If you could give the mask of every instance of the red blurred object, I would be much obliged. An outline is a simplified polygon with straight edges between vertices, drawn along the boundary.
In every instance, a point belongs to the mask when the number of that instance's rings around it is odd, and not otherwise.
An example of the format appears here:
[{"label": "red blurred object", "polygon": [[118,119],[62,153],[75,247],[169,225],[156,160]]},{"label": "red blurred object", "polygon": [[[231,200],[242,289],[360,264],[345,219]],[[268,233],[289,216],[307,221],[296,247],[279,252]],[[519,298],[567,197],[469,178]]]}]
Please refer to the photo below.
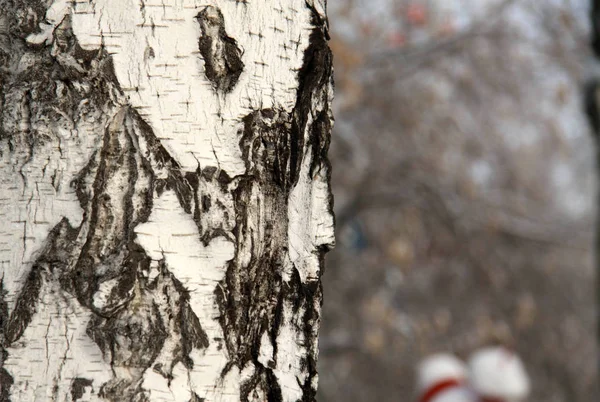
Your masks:
[{"label": "red blurred object", "polygon": [[414,25],[424,25],[428,18],[427,10],[425,6],[421,4],[414,3],[407,5],[406,14],[406,18],[408,22]]},{"label": "red blurred object", "polygon": [[369,36],[373,34],[374,28],[373,26],[373,22],[369,20],[365,20],[360,22],[360,30],[363,35]]},{"label": "red blurred object", "polygon": [[387,37],[387,42],[388,46],[395,48],[399,48],[405,46],[407,41],[405,35],[399,32],[391,32]]},{"label": "red blurred object", "polygon": [[420,402],[430,402],[445,392],[451,389],[456,388],[462,387],[464,385],[463,382],[455,379],[448,379],[435,384],[425,392],[425,394],[421,397]]},{"label": "red blurred object", "polygon": [[440,27],[438,31],[438,35],[441,36],[445,37],[450,36],[456,33],[456,28],[455,24],[451,21],[447,21]]},{"label": "red blurred object", "polygon": [[480,397],[480,402],[505,402],[504,400],[500,399],[485,397]]}]

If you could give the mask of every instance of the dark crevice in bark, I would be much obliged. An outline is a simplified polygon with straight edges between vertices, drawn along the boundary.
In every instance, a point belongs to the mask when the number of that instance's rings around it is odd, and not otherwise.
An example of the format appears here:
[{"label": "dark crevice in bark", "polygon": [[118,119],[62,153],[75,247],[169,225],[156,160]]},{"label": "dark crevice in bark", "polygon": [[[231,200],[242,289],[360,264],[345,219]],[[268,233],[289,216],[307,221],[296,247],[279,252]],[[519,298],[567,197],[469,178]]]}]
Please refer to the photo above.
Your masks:
[{"label": "dark crevice in bark", "polygon": [[[37,310],[37,306],[40,302],[40,295],[42,288],[46,285],[48,273],[60,272],[67,266],[72,242],[74,242],[78,231],[70,225],[65,217],[52,230],[49,235],[44,248],[33,265],[18,296],[14,309],[9,316],[5,304],[3,308],[0,338],[1,342],[2,364],[8,356],[6,350],[10,345],[19,340],[30,323]],[[3,367],[0,371],[1,388],[0,401],[9,401],[10,388],[15,381]]]},{"label": "dark crevice in bark", "polygon": [[[10,387],[13,385],[14,381],[12,377],[4,368],[0,368],[0,402],[10,402]],[[5,359],[7,356],[2,357]],[[3,354],[7,354],[4,351]]]},{"label": "dark crevice in bark", "polygon": [[266,369],[266,384],[265,384],[267,391],[268,402],[283,402],[283,397],[281,389],[276,377],[274,374],[272,369]]},{"label": "dark crevice in bark", "polygon": [[[134,242],[135,234],[134,229],[136,225],[147,220],[151,209],[153,188],[143,188],[141,193],[135,194],[135,184],[139,176],[151,186],[153,175],[147,164],[140,164],[136,159],[135,149],[131,137],[125,126],[125,110],[121,110],[107,128],[91,192],[93,195],[90,204],[86,206],[86,214],[89,219],[89,228],[86,241],[78,258],[73,275],[73,285],[79,301],[97,314],[109,316],[125,304],[132,295],[131,290],[134,284],[134,277],[143,253]],[[101,284],[119,277],[120,285],[116,286],[108,301],[101,307],[96,306],[93,299]],[[138,198],[140,207],[135,210],[133,204],[133,197]]]},{"label": "dark crevice in bark", "polygon": [[5,327],[9,319],[8,307],[5,300],[4,279],[2,276],[0,279],[0,402],[9,402],[10,388],[13,383],[13,378],[4,368],[4,363],[8,356],[8,354],[5,349],[6,335]]},{"label": "dark crevice in bark", "polygon": [[[303,284],[297,271],[295,271],[290,282],[290,290],[294,289],[293,310],[294,316],[299,316],[302,307],[304,309],[303,314],[299,321],[301,324],[297,329],[298,333],[303,333],[308,353],[301,361],[301,368],[307,375],[304,381],[299,384],[303,391],[303,402],[316,401],[316,389],[313,384],[317,371],[317,367],[316,363],[318,354],[317,337],[320,318],[320,307],[322,303],[322,286],[320,280]],[[320,302],[315,306],[315,301]]]},{"label": "dark crevice in bark", "polygon": [[[243,401],[255,401],[262,400],[266,402],[283,402],[283,396],[276,377],[274,374],[272,369],[263,367],[257,362],[255,362],[255,366],[256,370],[253,376],[241,385],[240,400]],[[262,397],[265,396],[266,396],[266,400]]]},{"label": "dark crevice in bark", "polygon": [[26,278],[25,283],[21,291],[17,302],[14,309],[11,314],[3,329],[4,335],[5,346],[8,346],[20,338],[30,322],[36,310],[36,305],[38,302],[38,297],[42,284],[42,280],[40,272],[40,266],[34,265]]},{"label": "dark crevice in bark", "polygon": [[189,402],[204,402],[206,401],[205,398],[203,398],[199,397],[196,393],[192,392],[192,397]]},{"label": "dark crevice in bark", "polygon": [[301,385],[303,392],[303,401],[309,402],[316,400],[316,389],[313,384],[314,378],[317,373],[317,362],[318,350],[315,342],[318,331],[315,327],[320,320],[320,311],[315,308],[313,300],[322,300],[322,286],[320,281],[312,285],[302,287],[306,289],[303,293],[307,295],[306,308],[303,319],[304,327],[301,329],[305,337],[311,344],[311,349],[304,360],[302,360],[302,369],[309,374]]},{"label": "dark crevice in bark", "polygon": [[290,169],[292,173],[292,184],[297,182],[299,171],[299,165],[303,159],[304,137],[309,118],[315,113],[315,101],[322,101],[325,109],[320,110],[315,122],[310,129],[309,144],[316,151],[312,156],[311,175],[321,163],[328,164],[327,153],[329,145],[329,135],[332,124],[327,92],[328,86],[333,80],[332,66],[333,58],[332,53],[327,43],[329,37],[325,23],[314,8],[306,4],[313,11],[312,22],[314,27],[309,37],[309,44],[304,53],[303,64],[298,75],[299,79],[298,94],[293,112]]},{"label": "dark crevice in bark", "polygon": [[156,169],[165,173],[166,178],[154,178],[154,187],[159,198],[165,190],[173,190],[176,194],[180,204],[186,213],[191,214],[194,203],[194,195],[192,187],[182,172],[181,168],[178,163],[161,144],[154,134],[152,129],[146,121],[133,109],[129,109],[132,124],[137,130],[145,142],[148,149],[148,154],[146,158]]},{"label": "dark crevice in bark", "polygon": [[[236,220],[234,231],[236,255],[229,265],[224,283],[217,291],[226,344],[232,359],[229,366],[243,367],[250,361],[260,368],[258,358],[262,334],[272,329],[278,320],[275,316],[279,302],[284,259],[287,254],[287,207],[289,167],[288,159],[289,123],[288,116],[283,112],[271,110],[260,110],[243,118],[244,128],[240,140],[240,146],[246,166],[246,174],[239,178],[233,197]],[[256,231],[252,228],[264,227],[264,231]]]},{"label": "dark crevice in bark", "polygon": [[225,29],[225,24],[223,15],[219,8],[212,6],[207,6],[201,12],[197,14],[196,18],[200,26],[202,34],[199,40],[199,50],[204,60],[205,75],[217,90],[224,93],[230,92],[235,86],[244,68],[244,64],[241,59],[243,53],[237,44],[236,40],[228,36]]},{"label": "dark crevice in bark", "polygon": [[88,379],[82,378],[73,378],[71,385],[71,397],[73,402],[77,401],[84,396],[85,392],[85,388],[92,387],[93,381]]},{"label": "dark crevice in bark", "polygon": [[[230,197],[230,187],[233,181],[226,172],[211,166],[199,168],[194,172],[189,172],[184,176],[192,189],[192,196],[194,203],[194,207],[192,216],[198,228],[201,241],[205,247],[214,239],[218,237],[223,237],[232,241],[234,240],[231,231],[234,218],[231,214],[235,213],[223,203],[223,199]],[[207,221],[203,221],[203,216],[213,211],[217,210],[220,219],[211,219]]]},{"label": "dark crevice in bark", "polygon": [[600,0],[592,0],[591,5],[590,20],[592,29],[591,36],[591,42],[592,48],[597,58],[600,58]]},{"label": "dark crevice in bark", "polygon": [[[245,116],[242,120],[244,127],[240,141],[240,146],[247,171],[256,178],[276,185],[283,194],[287,195],[291,189],[290,176],[290,155],[293,150],[299,148],[301,144],[294,144],[292,140],[290,118],[284,110],[262,109]],[[269,177],[262,177],[263,173]]]},{"label": "dark crevice in bark", "polygon": [[16,341],[21,337],[31,321],[36,311],[36,306],[39,302],[39,294],[44,284],[43,273],[46,270],[52,271],[56,270],[63,271],[68,264],[68,259],[70,256],[70,251],[77,235],[77,230],[71,227],[71,226],[65,217],[49,234],[46,245],[41,254],[34,264],[26,279],[22,289],[17,299],[15,306],[8,319],[2,328],[4,337],[5,347],[10,345]]}]

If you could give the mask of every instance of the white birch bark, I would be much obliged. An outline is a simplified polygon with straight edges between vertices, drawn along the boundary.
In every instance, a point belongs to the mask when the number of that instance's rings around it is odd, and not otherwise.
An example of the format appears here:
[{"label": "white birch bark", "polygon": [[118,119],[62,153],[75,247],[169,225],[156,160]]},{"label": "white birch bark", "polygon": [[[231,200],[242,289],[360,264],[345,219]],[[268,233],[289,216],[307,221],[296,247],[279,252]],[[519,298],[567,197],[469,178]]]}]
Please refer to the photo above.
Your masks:
[{"label": "white birch bark", "polygon": [[333,244],[333,223],[327,154],[331,126],[332,72],[324,0],[0,0],[0,401],[315,401],[323,255]]}]

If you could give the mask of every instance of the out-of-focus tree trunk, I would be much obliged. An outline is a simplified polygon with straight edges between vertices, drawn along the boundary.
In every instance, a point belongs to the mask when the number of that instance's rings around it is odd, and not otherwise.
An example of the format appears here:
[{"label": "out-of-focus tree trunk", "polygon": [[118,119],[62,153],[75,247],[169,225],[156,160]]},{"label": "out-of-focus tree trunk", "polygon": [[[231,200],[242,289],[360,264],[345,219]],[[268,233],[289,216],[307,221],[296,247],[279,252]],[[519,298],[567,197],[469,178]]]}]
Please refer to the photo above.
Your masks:
[{"label": "out-of-focus tree trunk", "polygon": [[0,0],[0,401],[313,401],[317,385],[316,367],[323,255],[333,245],[333,221],[327,155],[331,125],[332,73],[324,0],[233,1],[155,0]]},{"label": "out-of-focus tree trunk", "polygon": [[[600,175],[600,77],[593,77],[587,86],[585,96],[586,112],[588,116],[596,144],[597,162],[597,174]],[[600,59],[600,0],[592,0],[591,5],[591,25],[592,29],[591,36],[591,42],[594,55],[598,62]],[[597,306],[600,307],[600,219],[597,217],[600,216],[600,208],[597,210],[595,259],[596,269],[596,288]],[[600,320],[597,321],[598,329],[597,335],[600,340]],[[597,317],[600,318],[600,310],[597,309]],[[598,202],[600,206],[600,199],[597,194]]]}]

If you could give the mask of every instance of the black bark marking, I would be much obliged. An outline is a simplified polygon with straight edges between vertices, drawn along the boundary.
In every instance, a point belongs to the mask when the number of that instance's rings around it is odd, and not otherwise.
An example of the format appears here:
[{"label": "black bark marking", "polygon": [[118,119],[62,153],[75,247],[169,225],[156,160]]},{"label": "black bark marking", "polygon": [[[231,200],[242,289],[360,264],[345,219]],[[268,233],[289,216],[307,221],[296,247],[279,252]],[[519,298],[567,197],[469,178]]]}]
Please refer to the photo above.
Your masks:
[{"label": "black bark marking", "polygon": [[285,193],[289,192],[291,186],[290,155],[300,144],[292,144],[290,116],[284,110],[264,109],[250,114],[243,118],[244,128],[240,142],[240,146],[248,174],[257,177],[266,175]]},{"label": "black bark marking", "polygon": [[[86,209],[89,214],[89,231],[73,272],[73,285],[79,301],[97,314],[108,316],[125,305],[132,295],[131,291],[135,283],[134,278],[139,264],[143,261],[142,252],[134,242],[136,225],[147,220],[151,210],[153,192],[152,185],[153,174],[147,161],[140,162],[136,154],[132,134],[125,125],[126,110],[122,109],[108,126],[106,132],[98,166],[96,170],[92,189],[93,197]],[[102,283],[118,279],[118,284],[112,288],[112,293],[104,305],[98,307],[94,301],[94,296],[99,290]],[[147,182],[149,186],[136,190],[135,184],[138,180]],[[134,199],[138,202],[139,207],[134,209]],[[85,192],[79,189],[78,193]]]},{"label": "black bark marking", "polygon": [[590,125],[592,129],[592,135],[595,137],[600,137],[600,106],[599,102],[600,96],[600,80],[594,79],[589,81],[586,85],[584,89],[584,101],[585,109],[588,119]]},{"label": "black bark marking", "polygon": [[81,398],[85,393],[85,387],[92,387],[93,381],[85,378],[81,378],[77,377],[78,378],[74,378],[71,384],[71,397],[73,402],[75,402]]},{"label": "black bark marking", "polygon": [[[159,194],[168,189],[175,191],[183,209],[191,214],[193,199],[192,189],[181,173],[177,164],[164,149],[137,113],[130,109],[121,109],[107,128],[102,150],[74,183],[78,187],[77,192],[89,218],[89,228],[86,240],[71,276],[74,289],[79,301],[96,313],[88,325],[87,333],[98,345],[113,366],[130,367],[137,374],[128,379],[116,377],[101,387],[100,393],[107,399],[118,401],[125,395],[130,399],[143,397],[141,382],[144,371],[151,367],[170,381],[173,367],[180,361],[190,370],[194,364],[188,354],[195,348],[208,347],[208,339],[189,303],[189,292],[170,272],[164,260],[158,262],[158,276],[150,280],[149,274],[153,263],[142,248],[135,241],[135,227],[147,221],[151,211],[154,193]],[[154,364],[169,337],[174,337],[178,346],[166,362]],[[95,295],[110,283],[110,287],[102,305],[96,303]],[[145,142],[146,155],[140,152],[140,140]],[[158,172],[165,179],[157,179]]]},{"label": "black bark marking", "polygon": [[[233,198],[230,193],[230,187],[232,180],[226,172],[211,166],[202,169],[198,168],[196,172],[188,172],[185,177],[187,181],[192,187],[194,202],[193,218],[198,228],[203,245],[207,246],[213,239],[221,236],[233,241],[234,239],[231,233],[233,229],[234,223],[233,215],[236,212],[223,203],[225,199],[230,199],[233,203]],[[218,209],[218,215],[219,219],[213,219],[209,221],[203,220],[204,215],[214,211]],[[215,192],[219,195],[212,200],[209,194]]]},{"label": "black bark marking", "polygon": [[[12,377],[4,368],[0,367],[0,402],[10,402],[10,387],[13,385],[14,381]],[[4,352],[3,353],[2,359],[5,359],[7,354],[8,353]],[[2,360],[2,364],[3,362],[5,360]]]},{"label": "black bark marking", "polygon": [[[285,112],[268,109],[254,112],[243,118],[244,126],[240,140],[240,146],[246,167],[246,174],[238,179],[238,185],[234,192],[234,202],[236,225],[233,231],[236,247],[236,255],[229,265],[224,283],[215,291],[221,311],[221,324],[224,330],[226,344],[232,359],[230,366],[236,365],[241,368],[250,360],[257,366],[261,366],[258,360],[262,334],[272,329],[276,323],[280,322],[276,316],[282,282],[282,272],[287,254],[287,200],[289,193],[289,158],[288,154],[289,128],[289,117]],[[254,227],[263,227],[264,231],[255,231]],[[250,255],[249,261],[245,262],[245,255]]]},{"label": "black bark marking", "polygon": [[283,402],[283,397],[279,383],[272,369],[257,365],[256,370],[253,376],[241,385],[240,392],[240,400],[245,402],[248,401],[257,401],[260,396],[259,392],[266,395],[267,398],[265,402]]},{"label": "black bark marking", "polygon": [[5,298],[4,281],[3,276],[0,280],[0,402],[9,402],[10,388],[14,381],[12,377],[4,368],[4,363],[9,354],[5,350],[5,327],[9,319],[8,308]]},{"label": "black bark marking", "polygon": [[211,206],[211,201],[210,196],[206,195],[203,195],[201,204],[202,206],[202,212],[203,212],[207,213]]},{"label": "black bark marking", "polygon": [[195,392],[192,392],[192,396],[189,402],[204,402],[206,401],[205,398],[202,398],[198,396]]},{"label": "black bark marking", "polygon": [[14,309],[10,316],[10,319],[5,323],[4,332],[4,338],[7,347],[20,338],[31,321],[36,309],[36,305],[38,302],[38,297],[42,284],[42,279],[40,273],[39,267],[34,266],[27,276],[26,281],[20,293]]},{"label": "black bark marking", "polygon": [[73,229],[64,217],[52,230],[49,234],[46,244],[39,257],[34,264],[25,281],[25,283],[18,297],[9,319],[5,321],[2,329],[4,337],[5,346],[8,346],[20,338],[31,321],[36,311],[36,306],[39,301],[39,295],[44,282],[42,272],[46,269],[63,271],[67,265],[72,242],[76,239],[77,230]]},{"label": "black bark marking", "polygon": [[226,32],[223,14],[219,9],[213,6],[206,6],[196,17],[201,29],[202,35],[199,39],[199,50],[204,60],[205,75],[217,90],[224,93],[230,92],[236,84],[244,68],[244,64],[241,59],[243,53],[237,44],[236,40],[228,36]]},{"label": "black bark marking", "polygon": [[590,16],[590,20],[592,29],[591,36],[591,42],[592,48],[597,58],[600,58],[600,0],[592,0]]},{"label": "black bark marking", "polygon": [[[291,280],[283,281],[282,272],[288,253],[288,224],[287,211],[289,194],[298,181],[303,158],[307,157],[306,148],[312,149],[309,174],[312,178],[326,169],[326,181],[330,180],[330,169],[327,155],[332,120],[329,105],[329,89],[332,84],[332,55],[327,43],[328,35],[325,21],[312,9],[314,26],[299,74],[299,92],[291,115],[282,110],[266,109],[255,111],[244,117],[239,143],[246,169],[245,175],[236,178],[237,186],[233,193],[236,224],[233,233],[235,237],[236,253],[228,267],[225,280],[215,291],[221,313],[220,320],[231,361],[222,373],[223,377],[232,366],[244,367],[251,360],[256,368],[255,374],[242,385],[241,401],[251,400],[255,392],[264,391],[270,401],[282,401],[282,393],[273,370],[277,365],[277,339],[283,320],[284,304],[293,304],[292,320],[300,325],[297,329],[304,337],[307,356],[302,359],[301,367],[307,378],[300,385],[304,392],[303,401],[314,401],[316,397],[314,383],[318,350],[316,342],[320,317],[319,304],[322,299],[321,281],[302,283],[298,270],[293,270]],[[266,331],[274,347],[273,360],[265,367],[258,361],[262,334]],[[322,247],[319,251],[321,265],[328,247]],[[252,227],[260,227],[264,229],[260,234]],[[314,110],[317,104],[324,105],[320,110]],[[244,260],[243,255],[250,255],[249,261]],[[332,198],[328,205],[332,209]]]},{"label": "black bark marking", "polygon": [[110,57],[103,51],[86,51],[79,46],[71,30],[71,17],[67,16],[55,29],[55,40],[51,46],[33,46],[24,41],[27,35],[36,31],[38,22],[44,19],[45,7],[43,2],[31,1],[18,5],[0,1],[0,9],[9,28],[0,37],[0,81],[0,141],[5,140],[6,144],[0,152],[23,153],[26,160],[32,157],[34,150],[49,142],[60,142],[55,132],[58,127],[63,127],[92,118],[102,124],[103,118],[102,113],[111,101],[111,93],[118,89]]},{"label": "black bark marking", "polygon": [[[292,183],[297,183],[305,142],[306,140],[313,149],[311,168],[312,175],[322,163],[329,166],[327,155],[329,145],[332,122],[328,99],[328,87],[333,81],[333,55],[327,43],[329,38],[325,21],[320,16],[316,10],[307,3],[307,6],[313,11],[312,22],[314,27],[309,37],[309,44],[304,53],[303,64],[299,72],[299,88],[295,106],[293,111],[290,166],[292,174]],[[326,109],[320,111],[314,120],[312,126],[308,127],[309,135],[305,140],[305,132],[309,123],[309,117],[315,114],[314,105],[316,100],[321,100]]]},{"label": "black bark marking", "polygon": [[171,190],[175,191],[181,206],[188,213],[192,213],[193,197],[193,192],[190,184],[184,176],[178,163],[167,151],[156,137],[150,125],[141,117],[137,111],[130,109],[131,121],[131,125],[140,135],[146,143],[149,152],[144,156],[146,160],[150,161],[152,168],[158,173],[165,173],[160,176],[167,176],[166,179],[155,178],[154,188],[159,197],[166,190]]},{"label": "black bark marking", "polygon": [[77,229],[72,228],[67,219],[63,218],[50,232],[45,245],[27,277],[25,283],[18,296],[12,312],[9,316],[6,304],[3,299],[4,295],[3,284],[0,288],[1,297],[0,308],[0,401],[9,401],[10,389],[14,381],[11,375],[2,367],[8,355],[6,348],[19,339],[27,328],[36,312],[36,306],[40,302],[39,297],[41,290],[45,283],[43,273],[56,271],[63,272],[68,264],[71,249],[77,235]]}]

